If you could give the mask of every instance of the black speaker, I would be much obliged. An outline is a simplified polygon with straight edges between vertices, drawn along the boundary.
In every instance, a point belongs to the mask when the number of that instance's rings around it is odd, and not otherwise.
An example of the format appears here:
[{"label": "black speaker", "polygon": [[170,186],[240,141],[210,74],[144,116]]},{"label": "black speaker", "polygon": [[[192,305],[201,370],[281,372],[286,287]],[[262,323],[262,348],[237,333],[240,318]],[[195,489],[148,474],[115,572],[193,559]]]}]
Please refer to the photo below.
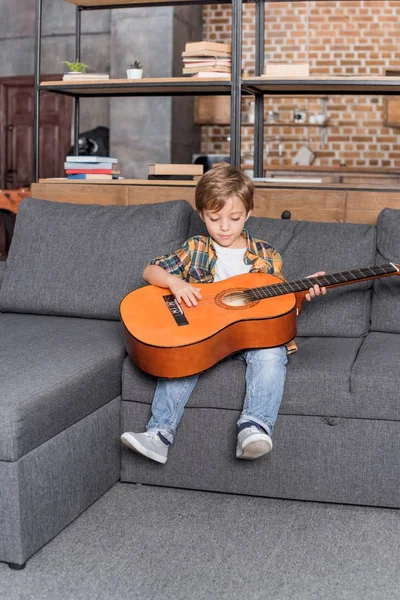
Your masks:
[{"label": "black speaker", "polygon": [[210,170],[214,164],[224,162],[230,163],[230,156],[226,155],[216,154],[194,154],[192,160],[193,164],[202,164],[204,167],[204,172]]}]

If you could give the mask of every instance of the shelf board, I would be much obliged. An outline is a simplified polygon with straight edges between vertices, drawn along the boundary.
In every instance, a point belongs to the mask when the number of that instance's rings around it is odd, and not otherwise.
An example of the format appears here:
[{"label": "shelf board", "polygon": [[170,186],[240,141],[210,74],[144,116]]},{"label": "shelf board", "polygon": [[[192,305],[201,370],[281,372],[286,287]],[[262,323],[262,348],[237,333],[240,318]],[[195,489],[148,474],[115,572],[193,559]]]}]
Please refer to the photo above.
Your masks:
[{"label": "shelf board", "polygon": [[97,81],[76,82],[64,81],[48,81],[40,83],[40,90],[44,90],[72,96],[86,97],[119,96],[158,96],[191,95],[230,95],[231,81],[227,78],[198,79],[186,77],[177,77],[175,78],[149,78],[137,80],[120,79]]},{"label": "shelf board", "polygon": [[319,128],[323,127],[327,127],[329,126],[328,122],[323,123],[325,124],[320,124],[307,122],[303,123],[293,122],[270,122],[264,121],[264,127],[297,127],[295,128],[304,127],[315,127]]},{"label": "shelf board", "polygon": [[302,78],[294,77],[281,78],[260,76],[258,77],[246,78],[242,80],[242,88],[249,93],[259,93],[275,95],[282,94],[286,92],[292,96],[297,91],[309,96],[322,94],[387,95],[400,95],[400,77],[394,77],[384,76],[380,77],[362,76],[352,76],[348,77],[338,76],[311,76]]},{"label": "shelf board", "polygon": [[[46,81],[41,83],[40,89],[72,96],[87,97],[116,96],[163,96],[186,95],[229,95],[231,88],[231,79],[226,77],[207,79],[200,79],[189,77],[167,77],[165,78],[148,78],[137,80],[119,79],[74,82],[68,81]],[[242,93],[247,94],[261,93],[282,96],[286,91],[289,97],[294,97],[293,92],[297,91],[308,96],[325,94],[384,95],[400,95],[400,77],[325,77],[291,78],[274,78],[256,77],[242,79]]]},{"label": "shelf board", "polygon": [[[299,94],[285,94],[282,96],[277,96],[275,97],[289,99],[309,99],[310,95],[306,93],[301,93]],[[318,99],[329,99],[328,95],[319,94],[315,97]],[[251,79],[248,77],[244,78],[243,85],[247,84],[247,79]],[[252,80],[254,80],[254,77],[251,77]]]},{"label": "shelf board", "polygon": [[104,180],[99,179],[95,180],[73,180],[66,178],[40,178],[38,183],[42,183],[58,185],[119,185],[117,186],[126,185],[156,186],[179,187],[194,187],[197,185],[197,181],[187,180],[159,180],[137,179]]},{"label": "shelf board", "polygon": [[[147,78],[138,80],[118,79],[112,79],[105,81],[84,81],[78,82],[64,81],[42,82],[39,89],[75,96],[154,96],[195,95],[229,95],[231,88],[231,79],[226,77],[207,79],[200,79],[188,77],[167,77],[165,78]],[[321,93],[367,95],[400,95],[400,77],[325,77],[291,78],[273,78],[257,77],[242,79],[242,93],[249,94],[259,93],[277,95],[281,95],[286,92],[293,97],[293,92],[297,91],[310,97],[316,94],[319,98]]]},{"label": "shelf board", "polygon": [[[64,0],[85,10],[92,10],[116,8],[141,7],[154,6],[177,5],[214,4],[231,4],[231,0]],[[245,2],[253,2],[256,0],[242,0]]]},{"label": "shelf board", "polygon": [[[279,122],[269,123],[265,121],[263,125],[264,128],[273,127],[281,127],[300,128],[305,127],[326,128],[330,127],[328,122],[322,124],[313,124],[308,122],[304,123],[286,122]],[[228,123],[218,123],[206,124],[202,123],[201,125],[216,126],[221,126],[228,127],[231,125]],[[241,124],[242,127],[254,127],[254,123],[243,122]]]},{"label": "shelf board", "polygon": [[325,166],[312,166],[288,165],[284,166],[272,165],[266,162],[264,168],[269,171],[280,172],[312,173],[320,173],[324,172],[337,174],[340,175],[357,174],[378,175],[395,174],[400,176],[400,167],[359,167]]}]

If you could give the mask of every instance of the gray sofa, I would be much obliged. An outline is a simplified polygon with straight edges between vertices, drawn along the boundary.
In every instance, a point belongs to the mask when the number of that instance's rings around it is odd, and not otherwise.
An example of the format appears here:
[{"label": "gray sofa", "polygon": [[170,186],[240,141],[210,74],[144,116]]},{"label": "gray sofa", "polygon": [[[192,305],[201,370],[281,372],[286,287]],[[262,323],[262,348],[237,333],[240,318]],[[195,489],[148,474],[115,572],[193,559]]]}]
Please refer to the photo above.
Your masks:
[{"label": "gray sofa", "polygon": [[[118,480],[233,493],[400,508],[400,375],[397,367],[400,362],[400,278],[394,277],[338,288],[306,306],[298,322],[298,353],[290,357],[285,392],[274,437],[274,452],[254,463],[235,460],[236,423],[244,393],[244,366],[238,361],[225,361],[202,375],[187,408],[166,465],[156,464],[120,446],[119,437],[124,430],[142,430],[148,418],[156,380],[135,368],[125,353],[119,318],[119,302],[128,291],[144,284],[140,274],[149,258],[175,249],[187,236],[204,231],[201,220],[186,201],[128,207],[77,205],[25,199],[20,209],[7,263],[0,264],[0,559],[17,568]],[[283,254],[286,278],[298,278],[320,269],[332,272],[391,261],[400,263],[400,211],[385,209],[380,215],[376,226],[298,222],[250,217],[248,227],[252,234],[271,242]]]}]

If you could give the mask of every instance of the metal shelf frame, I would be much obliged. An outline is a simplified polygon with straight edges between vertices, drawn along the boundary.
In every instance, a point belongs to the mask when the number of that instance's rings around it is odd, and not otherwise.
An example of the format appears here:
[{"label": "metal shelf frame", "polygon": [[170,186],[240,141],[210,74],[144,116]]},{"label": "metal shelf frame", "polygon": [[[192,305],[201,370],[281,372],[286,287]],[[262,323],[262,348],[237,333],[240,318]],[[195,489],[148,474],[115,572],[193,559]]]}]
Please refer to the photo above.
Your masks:
[{"label": "metal shelf frame", "polygon": [[[255,77],[242,80],[241,92],[255,96],[254,149],[254,177],[263,177],[264,123],[264,95],[279,96],[292,96],[297,92],[308,97],[326,95],[381,95],[385,96],[400,95],[400,77],[328,77],[287,78],[287,79],[261,77],[264,69],[265,21],[265,4],[263,0],[256,0],[255,21]],[[326,129],[324,127],[322,144],[325,142]],[[277,3],[285,0],[268,0]],[[294,4],[298,0],[292,0]]]},{"label": "metal shelf frame", "polygon": [[[76,5],[75,28],[75,60],[81,60],[81,19],[83,11],[158,6],[169,6],[195,4],[232,4],[231,40],[232,44],[232,58],[231,79],[223,82],[227,85],[217,92],[219,81],[196,81],[195,85],[191,82],[181,84],[178,92],[176,83],[172,80],[161,89],[159,83],[157,92],[155,83],[151,91],[152,83],[147,83],[148,88],[145,93],[142,84],[123,83],[123,91],[112,93],[112,89],[120,89],[122,84],[91,84],[90,89],[83,93],[83,88],[78,85],[66,85],[64,81],[57,86],[40,85],[42,26],[42,0],[36,0],[35,37],[34,90],[34,125],[33,129],[34,181],[39,181],[40,131],[40,92],[45,90],[74,96],[74,153],[78,155],[79,123],[80,108],[79,104],[81,96],[98,96],[107,95],[112,96],[181,95],[230,94],[231,100],[231,132],[230,155],[231,164],[240,167],[241,149],[241,66],[242,44],[242,12],[243,2],[254,2],[261,3],[261,0],[189,0],[158,0],[125,4],[108,4],[88,6]],[[107,89],[111,93],[102,93],[101,89]],[[201,90],[208,86],[212,91]]]}]

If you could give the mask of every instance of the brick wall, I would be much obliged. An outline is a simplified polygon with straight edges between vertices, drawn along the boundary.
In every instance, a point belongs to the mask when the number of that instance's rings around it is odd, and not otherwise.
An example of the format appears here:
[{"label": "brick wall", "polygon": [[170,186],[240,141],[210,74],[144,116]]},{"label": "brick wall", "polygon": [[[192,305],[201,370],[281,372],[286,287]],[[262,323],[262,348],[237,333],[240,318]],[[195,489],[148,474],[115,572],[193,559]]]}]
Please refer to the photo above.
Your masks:
[{"label": "brick wall", "polygon": [[[283,62],[304,60],[310,63],[310,74],[385,76],[385,69],[400,69],[400,0],[315,0],[291,2],[265,2],[265,58],[270,61]],[[323,100],[302,97],[265,99],[265,110],[279,113],[279,119],[288,125],[265,126],[265,162],[269,165],[291,165],[294,156],[304,142],[317,154],[313,165],[327,166],[372,167],[400,167],[400,129],[384,126],[384,98],[380,96],[330,96]],[[207,5],[203,13],[203,38],[219,42],[229,41],[231,33],[231,7],[227,5]],[[245,73],[254,74],[254,42],[255,20],[254,4],[243,4],[243,43],[242,64]],[[202,127],[202,152],[229,153],[229,127]],[[308,111],[308,115],[322,111],[325,103],[328,121],[326,128],[292,126],[293,110],[297,108]],[[245,125],[242,129],[242,162],[251,163],[253,128]],[[246,116],[247,101],[243,100],[243,111]]]}]

